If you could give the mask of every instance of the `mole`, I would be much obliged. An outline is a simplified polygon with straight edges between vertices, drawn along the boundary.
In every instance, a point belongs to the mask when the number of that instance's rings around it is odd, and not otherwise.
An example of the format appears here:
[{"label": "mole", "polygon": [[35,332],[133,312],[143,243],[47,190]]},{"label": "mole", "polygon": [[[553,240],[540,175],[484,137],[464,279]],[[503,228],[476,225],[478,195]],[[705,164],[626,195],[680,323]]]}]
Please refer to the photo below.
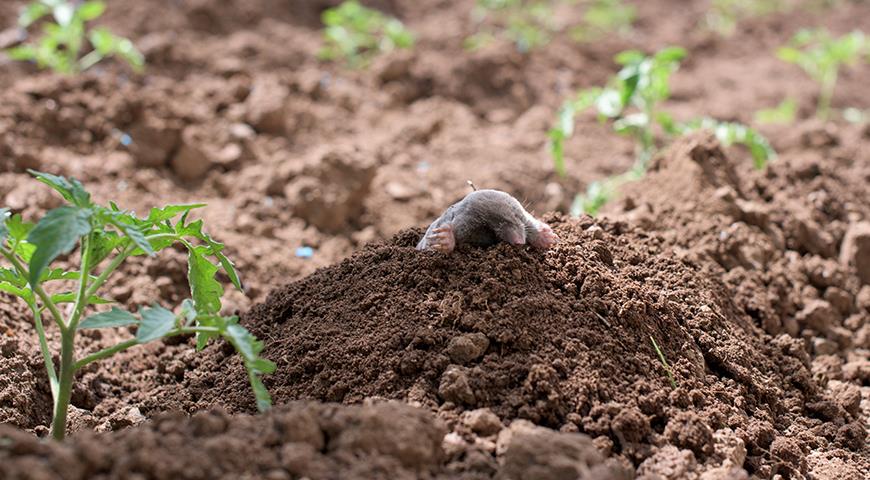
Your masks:
[{"label": "mole", "polygon": [[473,191],[461,200],[451,206],[429,226],[423,237],[416,246],[417,251],[431,249],[447,253],[452,252],[457,245],[466,244],[478,246],[490,246],[502,241],[512,245],[521,245],[528,244],[539,249],[549,249],[560,240],[550,226],[534,217],[524,209],[521,203],[508,193],[498,190],[484,189]]}]

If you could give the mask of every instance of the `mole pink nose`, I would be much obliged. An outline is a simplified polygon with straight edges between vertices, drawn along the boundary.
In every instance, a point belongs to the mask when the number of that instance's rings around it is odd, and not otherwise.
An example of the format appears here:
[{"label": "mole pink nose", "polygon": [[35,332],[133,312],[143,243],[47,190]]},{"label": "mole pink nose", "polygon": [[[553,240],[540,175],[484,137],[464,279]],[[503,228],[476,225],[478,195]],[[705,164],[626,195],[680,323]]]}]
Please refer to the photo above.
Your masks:
[{"label": "mole pink nose", "polygon": [[521,233],[515,232],[508,232],[506,240],[509,244],[514,245],[522,245],[526,243],[525,237]]}]

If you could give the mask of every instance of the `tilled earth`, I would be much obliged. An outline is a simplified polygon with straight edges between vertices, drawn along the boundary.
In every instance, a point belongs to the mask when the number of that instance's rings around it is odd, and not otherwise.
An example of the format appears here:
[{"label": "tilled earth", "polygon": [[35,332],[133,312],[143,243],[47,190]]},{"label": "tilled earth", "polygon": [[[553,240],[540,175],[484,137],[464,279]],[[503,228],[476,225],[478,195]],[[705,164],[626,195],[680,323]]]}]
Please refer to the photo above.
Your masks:
[{"label": "tilled earth", "polygon": [[[140,211],[167,202],[205,201],[202,216],[242,271],[247,290],[224,301],[268,345],[263,353],[280,367],[264,380],[279,407],[258,416],[240,365],[229,347],[214,344],[197,355],[190,341],[156,342],[86,368],[74,388],[70,440],[60,445],[38,440],[50,418],[50,395],[32,327],[20,304],[0,296],[0,430],[0,472],[4,478],[700,478],[868,478],[870,453],[866,440],[870,392],[870,127],[802,119],[792,126],[763,128],[780,155],[764,171],[753,171],[746,152],[698,134],[679,140],[656,157],[646,178],[630,186],[599,218],[544,214],[563,241],[547,253],[504,245],[443,255],[413,250],[425,224],[467,191],[466,181],[511,192],[537,213],[566,211],[573,194],[593,180],[631,166],[633,146],[584,115],[568,147],[568,177],[558,178],[546,153],[546,131],[561,100],[574,88],[602,83],[615,68],[610,59],[619,50],[681,43],[690,51],[667,107],[686,118],[703,115],[751,123],[753,111],[795,95],[801,119],[812,115],[815,87],[794,67],[779,62],[772,52],[799,28],[822,24],[842,34],[870,16],[868,5],[849,1],[827,11],[801,9],[743,23],[734,37],[722,38],[699,28],[707,2],[640,1],[635,36],[581,45],[559,36],[548,48],[524,55],[503,44],[464,53],[460,38],[471,32],[470,1],[386,1],[375,4],[400,16],[421,37],[414,53],[391,53],[363,72],[317,62],[319,11],[331,2],[134,2],[112,1],[104,23],[135,40],[148,56],[148,74],[134,77],[112,63],[79,77],[63,78],[7,63],[0,71],[0,193],[4,204],[32,218],[60,202],[24,172],[32,167],[78,177],[100,198]],[[128,307],[159,301],[171,306],[187,296],[184,255],[172,252],[129,265],[106,293]],[[843,72],[834,106],[869,109],[866,66]],[[83,353],[130,334],[101,332],[80,338]],[[654,339],[671,366],[672,386],[653,346]],[[19,2],[8,2],[0,10],[9,27]],[[300,245],[314,248],[312,259],[294,255]]]}]

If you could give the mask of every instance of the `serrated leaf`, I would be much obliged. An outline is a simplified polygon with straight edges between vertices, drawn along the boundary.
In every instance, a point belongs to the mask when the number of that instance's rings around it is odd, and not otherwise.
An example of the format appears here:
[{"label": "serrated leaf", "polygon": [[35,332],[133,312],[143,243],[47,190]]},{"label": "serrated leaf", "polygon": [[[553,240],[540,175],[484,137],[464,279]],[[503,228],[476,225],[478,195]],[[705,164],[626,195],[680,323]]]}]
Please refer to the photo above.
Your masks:
[{"label": "serrated leaf", "polygon": [[[70,303],[75,303],[76,292],[64,292],[62,293],[52,294],[51,297],[52,302],[57,304]],[[87,299],[87,304],[100,305],[116,303],[112,300],[104,297],[93,295]]]},{"label": "serrated leaf", "polygon": [[249,379],[256,401],[258,411],[264,412],[270,409],[272,404],[270,395],[262,381],[256,374],[249,372]]},{"label": "serrated leaf", "polygon": [[8,218],[6,222],[6,226],[8,229],[8,233],[11,239],[19,241],[23,241],[35,225],[33,223],[25,222],[20,214],[15,214]]},{"label": "serrated leaf", "polygon": [[239,354],[248,362],[252,362],[256,360],[257,356],[262,349],[262,343],[257,340],[249,331],[239,324],[235,323],[227,326],[226,330],[224,334],[236,348]]},{"label": "serrated leaf", "polygon": [[18,287],[7,282],[0,282],[0,291],[4,292],[21,297],[27,299],[33,297],[29,289],[23,288]]},{"label": "serrated leaf", "polygon": [[95,267],[108,257],[120,243],[121,237],[113,231],[97,230],[92,233],[90,241],[91,255],[91,265]]},{"label": "serrated leaf", "polygon": [[76,271],[67,272],[61,268],[56,268],[54,269],[50,269],[45,271],[40,278],[40,282],[52,281],[59,280],[78,280],[80,277],[80,273]]},{"label": "serrated leaf", "polygon": [[148,222],[153,223],[159,223],[176,217],[180,214],[186,213],[194,209],[205,207],[206,204],[201,203],[199,204],[182,204],[170,205],[159,208],[152,208],[147,219]]},{"label": "serrated leaf", "polygon": [[8,268],[0,268],[0,281],[8,283],[16,287],[22,288],[27,286],[27,279],[22,277],[16,270]]},{"label": "serrated leaf", "polygon": [[140,309],[141,322],[136,334],[136,338],[139,343],[146,343],[161,338],[171,331],[176,327],[176,317],[172,312],[156,304],[149,308],[144,308]]},{"label": "serrated leaf", "polygon": [[91,210],[72,206],[63,206],[49,211],[28,234],[27,241],[37,247],[29,261],[30,281],[33,286],[37,283],[44,269],[59,255],[69,253],[79,240],[79,238],[90,233],[91,229],[90,219],[92,214]]},{"label": "serrated leaf", "polygon": [[30,169],[27,171],[33,175],[41,182],[49,186],[62,195],[64,199],[73,204],[82,207],[90,206],[90,195],[84,188],[80,182],[74,179],[68,179],[64,177],[41,172]]},{"label": "serrated leaf", "polygon": [[234,265],[233,262],[222,253],[217,251],[214,255],[216,257],[232,283],[239,291],[244,291],[242,284]]},{"label": "serrated leaf", "polygon": [[221,307],[221,298],[224,292],[222,285],[214,278],[219,268],[210,262],[203,254],[206,247],[199,246],[189,249],[188,262],[188,276],[191,292],[196,309],[201,314],[217,314]]},{"label": "serrated leaf", "polygon": [[209,340],[217,336],[217,333],[209,332],[197,332],[195,336],[196,338],[196,350],[200,351],[205,348]]},{"label": "serrated leaf", "polygon": [[110,311],[98,313],[90,316],[83,320],[78,326],[79,329],[85,329],[108,328],[124,326],[139,323],[139,319],[129,312],[125,310],[114,307]]},{"label": "serrated leaf", "polygon": [[125,223],[116,213],[109,222],[116,227],[140,249],[149,256],[153,256],[155,251],[140,227],[130,223]]}]

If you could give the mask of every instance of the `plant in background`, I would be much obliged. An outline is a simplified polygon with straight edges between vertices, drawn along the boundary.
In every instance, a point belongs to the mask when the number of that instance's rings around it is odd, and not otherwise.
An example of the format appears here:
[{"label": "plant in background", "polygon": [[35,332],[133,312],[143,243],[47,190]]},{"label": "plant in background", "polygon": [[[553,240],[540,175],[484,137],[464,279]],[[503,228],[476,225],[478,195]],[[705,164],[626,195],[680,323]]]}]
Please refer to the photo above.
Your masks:
[{"label": "plant in background", "polygon": [[709,10],[705,16],[705,23],[707,27],[721,35],[726,36],[733,35],[739,22],[746,18],[762,16],[783,10],[786,6],[782,0],[712,0]]},{"label": "plant in background", "polygon": [[[565,0],[478,0],[472,14],[481,31],[465,39],[465,47],[472,50],[483,46],[499,38],[512,42],[520,52],[527,52],[548,43],[552,34],[558,28],[554,20],[553,10],[556,4]],[[486,28],[480,27],[486,22],[491,23],[492,27]]]},{"label": "plant in background", "polygon": [[[106,8],[102,1],[73,2],[68,0],[40,0],[28,4],[19,17],[18,23],[21,28],[26,29],[50,14],[53,21],[47,20],[42,23],[42,35],[31,42],[6,50],[7,55],[16,60],[35,62],[41,68],[49,68],[53,71],[68,74],[74,74],[88,69],[107,57],[116,56],[121,58],[137,71],[141,71],[144,65],[144,57],[128,39],[117,36],[102,27],[86,28],[86,23],[101,16]],[[81,56],[86,47],[86,39],[90,44],[91,51]]]},{"label": "plant in background", "polygon": [[549,132],[551,148],[557,172],[565,176],[564,151],[564,141],[572,135],[576,115],[592,106],[602,121],[613,120],[613,127],[616,132],[634,137],[638,146],[635,169],[640,172],[645,171],[646,163],[655,151],[654,125],[657,120],[668,130],[672,130],[674,122],[667,113],[659,111],[659,104],[670,96],[669,78],[678,69],[680,60],[687,54],[684,49],[677,47],[668,47],[649,57],[635,50],[620,52],[614,60],[623,67],[608,83],[604,88],[595,87],[581,91],[575,98],[565,103],[560,110],[557,125]]},{"label": "plant in background", "polygon": [[397,19],[361,5],[357,0],[349,0],[336,7],[325,10],[322,15],[322,20],[325,26],[323,33],[324,45],[319,54],[322,59],[330,60],[343,59],[353,68],[365,67],[376,55],[398,49],[412,48],[415,40],[412,33]]},{"label": "plant in background", "polygon": [[797,111],[797,104],[795,100],[791,98],[786,98],[777,106],[773,108],[759,110],[755,112],[754,118],[756,123],[763,124],[788,124],[794,121]]},{"label": "plant in background", "polygon": [[669,46],[650,56],[634,51],[621,52],[614,58],[622,67],[605,88],[595,87],[580,91],[575,97],[564,103],[559,112],[556,125],[548,132],[555,171],[562,176],[566,175],[564,144],[573,134],[576,114],[593,107],[601,121],[611,120],[615,132],[635,138],[637,149],[635,164],[629,171],[590,184],[585,194],[577,194],[571,208],[572,214],[577,215],[583,213],[594,214],[617,193],[621,184],[639,179],[645,174],[649,160],[657,152],[656,129],[669,138],[700,129],[711,130],[724,145],[743,144],[748,148],[757,168],[763,168],[775,154],[766,139],[754,130],[740,123],[722,122],[707,117],[682,123],[676,122],[671,114],[661,109],[661,104],[670,97],[670,77],[678,68],[686,53],[683,48]]},{"label": "plant in background", "polygon": [[578,41],[592,41],[612,32],[623,34],[629,33],[636,16],[636,8],[626,4],[621,0],[591,0],[587,6],[583,18],[583,23],[573,28],[571,32],[573,38]]},{"label": "plant in background", "polygon": [[778,50],[778,57],[784,61],[798,65],[814,80],[819,84],[820,88],[817,107],[817,117],[827,119],[830,114],[830,107],[838,77],[838,73],[841,65],[855,65],[861,56],[868,51],[868,43],[863,33],[856,31],[837,38],[832,37],[828,31],[823,29],[801,30],[794,36],[788,45]]},{"label": "plant in background", "polygon": [[[275,364],[259,356],[264,345],[239,324],[236,316],[220,315],[223,287],[214,276],[222,269],[236,288],[241,289],[241,283],[232,264],[222,252],[224,246],[204,232],[202,220],[187,223],[189,211],[203,205],[174,205],[152,209],[145,219],[121,210],[113,202],[107,207],[94,204],[90,195],[77,180],[31,171],[36,178],[60,193],[67,203],[46,213],[35,225],[23,221],[20,215],[10,216],[8,209],[0,209],[0,254],[9,264],[9,268],[0,268],[0,290],[20,297],[32,312],[54,404],[50,434],[56,439],[64,438],[67,414],[74,377],[77,371],[89,364],[135,346],[166,337],[189,334],[195,335],[197,351],[203,349],[211,338],[220,337],[231,343],[243,360],[258,406],[262,410],[270,406],[270,397],[259,376],[274,371]],[[99,295],[110,277],[125,260],[133,256],[152,255],[175,244],[181,244],[188,251],[188,277],[192,299],[185,300],[175,312],[155,304],[133,313],[116,307],[88,315],[90,306],[114,303]],[[136,326],[136,337],[76,359],[75,341],[77,332],[83,329],[121,327]],[[56,369],[43,321],[46,316],[58,326],[60,339],[59,364]],[[77,267],[73,269],[51,268],[51,264],[59,257],[70,253],[77,244],[79,252]],[[61,288],[73,281],[76,287],[68,291]]]}]

